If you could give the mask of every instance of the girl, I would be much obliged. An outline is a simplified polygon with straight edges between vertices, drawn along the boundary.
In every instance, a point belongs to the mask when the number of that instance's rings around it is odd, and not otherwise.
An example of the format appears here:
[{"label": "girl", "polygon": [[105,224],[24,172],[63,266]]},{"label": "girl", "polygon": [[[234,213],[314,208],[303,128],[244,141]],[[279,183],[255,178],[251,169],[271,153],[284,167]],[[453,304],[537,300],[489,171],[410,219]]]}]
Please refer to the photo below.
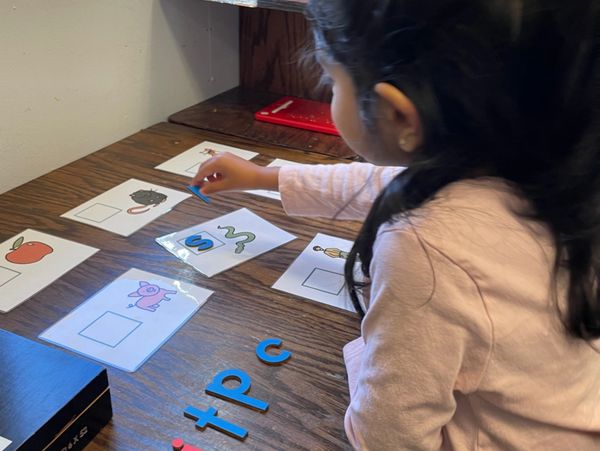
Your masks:
[{"label": "girl", "polygon": [[361,337],[344,348],[351,396],[344,426],[353,447],[372,450],[427,449],[600,450],[600,357],[594,347],[600,334],[599,270],[600,266],[600,6],[595,0],[310,0],[308,7],[320,62],[333,84],[332,115],[345,141],[370,163],[262,168],[229,155],[220,155],[203,164],[194,181],[205,194],[234,189],[279,189],[287,213],[365,220],[346,262],[346,277],[357,308],[360,285],[352,271],[357,261],[370,284]]}]

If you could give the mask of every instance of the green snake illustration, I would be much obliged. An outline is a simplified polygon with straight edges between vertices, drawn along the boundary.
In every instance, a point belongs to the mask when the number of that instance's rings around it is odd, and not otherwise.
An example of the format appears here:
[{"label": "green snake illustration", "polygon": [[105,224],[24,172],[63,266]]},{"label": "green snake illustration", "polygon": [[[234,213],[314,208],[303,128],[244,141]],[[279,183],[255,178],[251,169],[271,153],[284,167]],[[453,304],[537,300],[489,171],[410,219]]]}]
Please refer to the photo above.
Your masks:
[{"label": "green snake illustration", "polygon": [[225,234],[225,238],[232,239],[232,238],[245,237],[246,239],[236,242],[236,246],[235,253],[240,254],[244,249],[246,244],[251,242],[255,240],[256,236],[254,233],[248,232],[243,232],[235,233],[235,227],[231,226],[218,226],[217,229],[226,229],[227,233]]}]

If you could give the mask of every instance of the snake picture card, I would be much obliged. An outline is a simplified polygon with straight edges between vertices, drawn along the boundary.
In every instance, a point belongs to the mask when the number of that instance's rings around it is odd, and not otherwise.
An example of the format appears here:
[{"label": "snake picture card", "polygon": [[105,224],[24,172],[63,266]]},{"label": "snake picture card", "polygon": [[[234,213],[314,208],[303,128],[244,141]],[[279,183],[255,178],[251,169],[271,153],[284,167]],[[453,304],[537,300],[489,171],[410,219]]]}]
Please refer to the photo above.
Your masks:
[{"label": "snake picture card", "polygon": [[[245,192],[252,194],[277,200],[281,200],[281,196],[278,191],[264,190],[246,190]],[[267,165],[267,167],[278,167],[287,166],[300,165],[303,163],[300,163],[288,160],[280,159],[276,159]]]},{"label": "snake picture card", "polygon": [[7,312],[16,307],[78,265],[96,253],[98,249],[54,236],[31,229],[27,229],[0,244],[0,312]]},{"label": "snake picture card", "polygon": [[163,163],[154,168],[157,169],[193,178],[196,174],[200,166],[203,162],[220,153],[228,152],[246,160],[250,160],[259,154],[258,153],[208,141],[204,141]]},{"label": "snake picture card", "polygon": [[276,289],[329,305],[353,312],[356,311],[347,290],[344,277],[344,269],[347,257],[353,243],[347,240],[324,234],[318,233],[310,243],[272,287]]},{"label": "snake picture card", "polygon": [[180,202],[190,197],[190,193],[175,190],[135,179],[130,179],[71,210],[60,216],[100,228],[124,236],[128,236],[169,211]]},{"label": "snake picture card", "polygon": [[191,284],[132,268],[106,286],[41,334],[39,338],[125,371],[131,372],[135,371],[190,319],[208,299],[213,292]]},{"label": "snake picture card", "polygon": [[159,244],[178,258],[190,265],[203,274],[210,277],[269,251],[286,243],[297,237],[279,228],[245,208],[238,210],[220,217],[156,239]]}]

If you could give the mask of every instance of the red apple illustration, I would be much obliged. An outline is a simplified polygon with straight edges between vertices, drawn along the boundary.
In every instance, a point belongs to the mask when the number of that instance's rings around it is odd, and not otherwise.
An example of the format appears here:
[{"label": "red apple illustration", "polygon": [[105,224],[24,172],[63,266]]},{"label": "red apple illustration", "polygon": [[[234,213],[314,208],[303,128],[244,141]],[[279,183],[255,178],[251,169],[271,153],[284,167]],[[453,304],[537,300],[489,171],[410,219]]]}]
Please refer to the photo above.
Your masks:
[{"label": "red apple illustration", "polygon": [[24,237],[19,237],[13,244],[9,253],[5,257],[7,261],[16,264],[31,264],[40,261],[45,256],[53,252],[53,248],[46,244],[35,241],[24,242]]}]

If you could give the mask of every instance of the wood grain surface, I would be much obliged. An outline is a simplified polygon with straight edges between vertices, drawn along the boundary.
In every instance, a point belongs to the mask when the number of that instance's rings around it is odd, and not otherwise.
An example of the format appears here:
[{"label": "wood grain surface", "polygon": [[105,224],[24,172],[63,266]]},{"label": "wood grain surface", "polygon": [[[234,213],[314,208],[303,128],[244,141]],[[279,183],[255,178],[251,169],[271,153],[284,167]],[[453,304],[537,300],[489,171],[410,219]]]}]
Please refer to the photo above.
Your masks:
[{"label": "wood grain surface", "polygon": [[[37,340],[39,334],[129,268],[134,267],[211,289],[216,292],[193,318],[134,374],[108,368],[115,417],[87,449],[94,450],[168,450],[171,439],[181,437],[188,443],[210,450],[325,450],[348,449],[343,428],[343,415],[349,399],[341,349],[344,344],[359,335],[359,321],[356,315],[277,291],[270,288],[318,231],[352,240],[358,229],[357,223],[287,217],[278,201],[241,193],[214,195],[210,206],[194,198],[184,201],[170,212],[129,237],[124,237],[58,216],[132,177],[183,191],[189,179],[152,168],[204,140],[211,140],[260,152],[257,163],[266,164],[276,157],[305,162],[331,163],[338,161],[331,157],[259,145],[250,141],[162,122],[93,154],[23,185],[0,196],[1,242],[29,228],[100,248],[100,252],[7,314],[0,314],[0,328]],[[155,243],[154,238],[225,214],[245,206],[265,219],[298,236],[297,240],[209,279],[174,257]],[[204,388],[218,372],[231,368],[243,368],[253,379],[249,395],[271,403],[268,412],[262,414],[205,394]],[[243,443],[211,429],[197,431],[192,420],[184,418],[183,411],[188,404],[203,409],[210,405],[218,409],[221,417],[249,430],[249,436]],[[279,367],[268,366],[257,360],[255,346],[266,337],[279,337],[293,356],[289,362]]]},{"label": "wood grain surface", "polygon": [[320,154],[341,158],[356,159],[356,155],[343,141],[340,137],[256,121],[253,116],[255,112],[279,99],[282,95],[247,89],[235,88],[208,100],[173,114],[169,118],[170,122],[209,131],[214,131],[235,138],[241,138],[249,140],[258,145],[274,146]]},{"label": "wood grain surface", "polygon": [[322,70],[314,57],[312,50],[313,46],[309,25],[303,14],[263,9],[242,8],[240,12],[240,85],[245,89],[251,89],[301,97],[326,102],[331,102],[331,87],[321,83]]}]

